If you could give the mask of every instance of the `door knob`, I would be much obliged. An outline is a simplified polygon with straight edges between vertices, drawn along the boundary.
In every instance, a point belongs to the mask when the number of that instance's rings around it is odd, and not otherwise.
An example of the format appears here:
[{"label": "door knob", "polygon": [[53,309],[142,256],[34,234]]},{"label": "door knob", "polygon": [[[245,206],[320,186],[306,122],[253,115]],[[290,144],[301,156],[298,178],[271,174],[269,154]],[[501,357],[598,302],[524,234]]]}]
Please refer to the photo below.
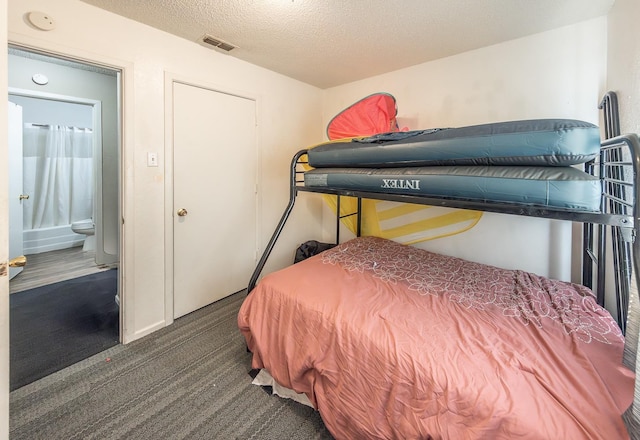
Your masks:
[{"label": "door knob", "polygon": [[182,217],[187,215],[188,213],[186,209],[182,208],[177,211],[177,215]]},{"label": "door knob", "polygon": [[19,200],[24,200],[29,199],[29,195],[28,194],[24,195],[26,194],[22,194],[19,196]]},{"label": "door knob", "polygon": [[23,267],[27,264],[27,260],[26,256],[20,256],[15,258],[14,258],[9,261],[9,267]]}]

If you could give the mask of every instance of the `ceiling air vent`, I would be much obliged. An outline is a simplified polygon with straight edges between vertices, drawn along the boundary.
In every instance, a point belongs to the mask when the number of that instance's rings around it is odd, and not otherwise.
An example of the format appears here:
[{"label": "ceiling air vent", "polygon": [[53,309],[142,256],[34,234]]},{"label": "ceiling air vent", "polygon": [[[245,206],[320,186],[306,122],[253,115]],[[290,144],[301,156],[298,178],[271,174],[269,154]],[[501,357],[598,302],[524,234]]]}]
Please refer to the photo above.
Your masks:
[{"label": "ceiling air vent", "polygon": [[228,52],[238,47],[235,46],[218,38],[208,35],[203,35],[202,42],[204,43],[225,51]]}]

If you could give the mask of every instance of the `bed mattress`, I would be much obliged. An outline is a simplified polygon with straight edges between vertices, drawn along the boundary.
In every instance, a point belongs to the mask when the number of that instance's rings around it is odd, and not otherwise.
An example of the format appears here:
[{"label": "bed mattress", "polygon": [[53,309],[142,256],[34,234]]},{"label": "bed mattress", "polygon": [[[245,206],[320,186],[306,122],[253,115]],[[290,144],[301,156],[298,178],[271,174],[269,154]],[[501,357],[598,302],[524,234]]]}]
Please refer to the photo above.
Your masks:
[{"label": "bed mattress", "polygon": [[374,169],[360,168],[321,168],[308,171],[304,176],[305,187],[328,188],[359,191],[452,198],[458,199],[514,203],[595,212],[599,211],[601,200],[601,184],[598,178],[571,167],[469,166],[435,166],[431,167],[387,168]]},{"label": "bed mattress", "polygon": [[600,140],[599,127],[588,122],[565,119],[537,119],[494,123],[456,128],[435,129],[388,133],[365,137],[326,142],[310,149],[308,153],[309,163],[312,167],[384,167],[450,165],[489,165],[564,166],[587,162],[599,154]]},{"label": "bed mattress", "polygon": [[596,303],[593,293],[583,286],[552,280],[528,272],[508,270],[437,254],[373,237],[355,239],[264,277],[243,303],[237,321],[253,355],[251,368],[265,368],[279,384],[306,395],[313,406],[319,410],[328,429],[338,439],[401,439],[436,438],[470,440],[491,439],[628,439],[621,415],[633,401],[634,374],[621,365],[624,338],[610,314]]}]

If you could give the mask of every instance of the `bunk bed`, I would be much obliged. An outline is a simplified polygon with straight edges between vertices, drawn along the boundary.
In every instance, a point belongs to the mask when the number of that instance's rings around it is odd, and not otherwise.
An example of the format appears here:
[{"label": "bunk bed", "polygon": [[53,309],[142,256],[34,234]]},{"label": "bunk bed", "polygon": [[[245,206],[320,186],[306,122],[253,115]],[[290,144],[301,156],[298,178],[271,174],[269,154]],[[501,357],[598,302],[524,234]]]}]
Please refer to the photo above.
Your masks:
[{"label": "bunk bed", "polygon": [[[306,149],[295,154],[290,168],[290,200],[249,282],[248,293],[237,319],[252,356],[252,368],[267,370],[277,384],[303,394],[318,411],[335,438],[628,438],[627,430],[621,416],[633,401],[634,373],[622,366],[626,311],[638,268],[638,242],[635,238],[639,219],[637,175],[640,168],[640,142],[636,134],[620,135],[611,126],[609,110],[605,109],[605,140],[597,140],[597,152],[583,143],[593,143],[593,127],[562,121],[525,121],[528,127],[561,123],[589,132],[577,137],[568,149],[584,166],[584,172],[555,156],[541,164],[517,158],[517,165],[494,163],[486,157],[449,164],[441,156],[433,167],[417,161],[402,169],[374,158],[371,152],[355,152],[350,162],[334,164],[336,144],[330,143],[320,161]],[[436,254],[376,237],[359,237],[340,243],[340,197],[397,201],[571,221],[584,223],[583,285],[561,282],[521,271],[507,270]],[[258,279],[301,191],[337,196],[336,246],[287,268]],[[605,267],[613,266],[617,320],[603,307],[607,290]],[[486,182],[475,185],[470,179],[496,177],[501,181],[493,190]],[[382,142],[397,142],[407,153],[402,139],[385,137]],[[505,197],[500,188],[516,186],[517,190]],[[524,178],[536,181],[532,186],[516,184]],[[434,172],[447,183],[440,186],[430,173]],[[521,198],[521,194],[533,188],[534,196]],[[371,184],[371,180],[409,183]],[[483,189],[476,193],[465,190],[473,185]],[[378,141],[366,140],[355,147]],[[536,161],[546,155],[532,154]]]}]

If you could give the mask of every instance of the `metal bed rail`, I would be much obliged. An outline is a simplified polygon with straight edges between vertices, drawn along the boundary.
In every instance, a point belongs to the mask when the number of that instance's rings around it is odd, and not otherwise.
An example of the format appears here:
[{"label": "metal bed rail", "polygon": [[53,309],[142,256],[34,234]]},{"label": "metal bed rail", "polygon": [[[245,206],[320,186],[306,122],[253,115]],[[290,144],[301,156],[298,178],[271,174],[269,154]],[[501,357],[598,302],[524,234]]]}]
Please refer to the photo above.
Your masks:
[{"label": "metal bed rail", "polygon": [[[617,214],[633,214],[634,198],[634,168],[632,147],[626,148],[622,145],[614,144],[602,147],[597,168],[595,161],[585,165],[585,171],[595,175],[597,171],[603,182],[603,194],[601,211]],[[596,291],[598,303],[604,306],[605,296],[605,270],[608,264],[608,237],[606,225],[597,225],[597,234],[593,224],[585,224],[583,228],[583,283]],[[628,308],[628,302],[632,271],[631,247],[634,237],[629,237],[629,230],[612,227],[610,234],[614,277],[616,312],[618,324],[625,333]],[[603,97],[598,107],[602,112],[604,140],[608,140],[620,136],[620,128],[617,96],[615,92],[609,91]],[[593,269],[595,265],[597,273],[597,287],[593,287]],[[627,152],[631,151],[631,158]]]},{"label": "metal bed rail", "polygon": [[[439,197],[390,194],[362,191],[345,190],[337,188],[309,188],[304,186],[304,181],[301,177],[308,167],[305,158],[307,150],[301,150],[294,155],[290,167],[290,196],[289,201],[249,281],[248,294],[252,291],[292,211],[298,192],[307,192],[351,197],[382,200],[466,209],[515,215],[537,217],[611,226],[623,241],[632,245],[633,265],[637,277],[640,253],[636,237],[636,227],[640,222],[639,205],[634,201],[639,200],[639,186],[635,185],[640,167],[640,142],[636,133],[605,140],[602,144],[602,153],[598,170],[602,182],[603,200],[600,212],[586,212],[530,205]],[[629,280],[631,267],[629,264],[623,278]],[[341,216],[338,204],[337,228],[339,228]],[[352,214],[358,216],[357,224],[361,225],[361,212]],[[605,246],[601,245],[597,251],[604,250]],[[622,167],[625,171],[620,171],[617,167]],[[599,282],[605,278],[601,274]],[[626,160],[618,160],[624,156]],[[593,254],[593,249],[587,252]]]}]

